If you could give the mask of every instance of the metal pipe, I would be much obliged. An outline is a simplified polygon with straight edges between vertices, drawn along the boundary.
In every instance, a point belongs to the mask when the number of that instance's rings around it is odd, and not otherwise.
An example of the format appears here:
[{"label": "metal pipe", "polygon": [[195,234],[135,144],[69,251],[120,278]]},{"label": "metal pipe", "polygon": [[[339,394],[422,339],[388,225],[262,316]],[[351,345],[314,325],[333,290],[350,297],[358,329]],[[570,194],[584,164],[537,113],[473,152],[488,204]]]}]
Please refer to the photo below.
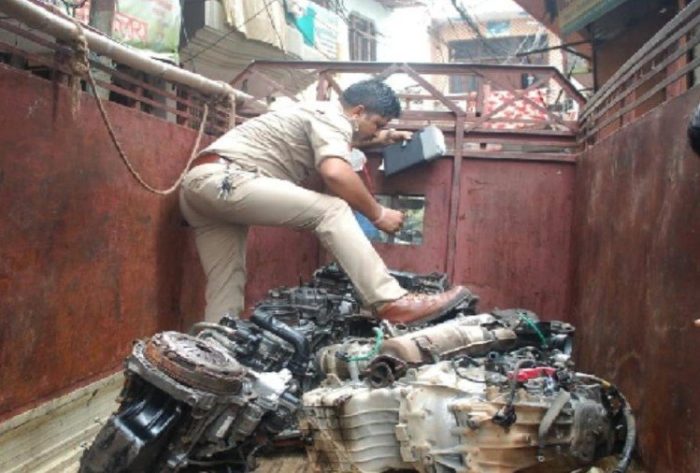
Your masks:
[{"label": "metal pipe", "polygon": [[623,410],[626,426],[626,436],[624,446],[618,463],[612,473],[625,473],[628,469],[631,462],[636,442],[636,422],[634,416],[627,400],[620,394],[625,403]]},{"label": "metal pipe", "polygon": [[[190,72],[183,69],[151,58],[139,51],[120,44],[108,37],[87,28],[83,29],[90,50],[113,59],[118,62],[148,74],[160,77],[168,81],[188,86],[204,94],[214,96],[234,96],[237,106],[245,106],[257,101],[251,96],[230,86],[224,82],[211,80],[201,75]],[[0,11],[22,22],[31,27],[49,34],[59,39],[76,41],[79,35],[76,26],[70,18],[62,17],[26,0],[1,0],[0,5]]]},{"label": "metal pipe", "polygon": [[303,335],[284,323],[276,319],[271,310],[265,306],[258,306],[254,311],[250,321],[259,327],[269,331],[292,345],[295,351],[294,355],[289,361],[287,368],[296,376],[301,380],[305,376],[308,364],[311,357],[311,349],[308,341]]},{"label": "metal pipe", "polygon": [[188,333],[189,335],[196,336],[204,330],[208,329],[216,331],[225,333],[227,336],[232,337],[236,335],[236,330],[227,326],[222,325],[217,323],[209,322],[198,322],[193,325],[190,329]]}]

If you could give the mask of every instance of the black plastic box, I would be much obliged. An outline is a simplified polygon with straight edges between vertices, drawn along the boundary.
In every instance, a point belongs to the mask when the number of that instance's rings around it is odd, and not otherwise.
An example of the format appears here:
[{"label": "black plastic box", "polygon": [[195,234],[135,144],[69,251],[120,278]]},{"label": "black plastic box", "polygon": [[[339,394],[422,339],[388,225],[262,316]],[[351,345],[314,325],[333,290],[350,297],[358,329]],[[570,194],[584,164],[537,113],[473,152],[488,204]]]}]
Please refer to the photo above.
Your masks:
[{"label": "black plastic box", "polygon": [[389,176],[395,174],[406,169],[437,158],[444,155],[446,151],[444,136],[437,126],[431,125],[413,134],[412,140],[395,143],[384,148],[383,152],[384,164],[384,175]]}]

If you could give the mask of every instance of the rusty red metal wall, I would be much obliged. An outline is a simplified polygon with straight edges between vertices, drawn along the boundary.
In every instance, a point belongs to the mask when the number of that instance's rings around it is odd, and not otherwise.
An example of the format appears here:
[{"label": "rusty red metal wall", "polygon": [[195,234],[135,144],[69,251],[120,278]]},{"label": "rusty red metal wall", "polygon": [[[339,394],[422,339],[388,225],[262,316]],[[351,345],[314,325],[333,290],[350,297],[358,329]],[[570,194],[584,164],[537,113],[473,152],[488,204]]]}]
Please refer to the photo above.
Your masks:
[{"label": "rusty red metal wall", "polygon": [[[0,314],[0,419],[119,368],[132,340],[168,328],[184,329],[200,318],[203,302],[203,277],[189,233],[182,225],[175,197],[162,198],[149,194],[136,183],[119,160],[91,98],[83,94],[79,113],[72,118],[67,90],[42,79],[0,66],[0,102],[9,113],[0,114],[0,211],[5,218],[0,230]],[[566,318],[569,286],[569,227],[571,223],[571,190],[574,168],[567,162],[546,163],[516,160],[463,159],[454,281],[468,285],[482,297],[481,308],[523,306],[550,318]],[[371,159],[376,192],[426,195],[427,203],[422,246],[377,245],[379,251],[391,268],[420,272],[445,271],[453,165],[447,158],[385,180],[376,171],[378,159]],[[146,180],[164,188],[177,178],[194,140],[194,132],[122,106],[106,104],[126,150]],[[254,303],[271,287],[296,284],[300,277],[307,279],[320,262],[319,245],[311,233],[265,228],[253,230],[249,236],[247,302]]]},{"label": "rusty red metal wall", "polygon": [[249,307],[265,296],[268,290],[280,286],[294,286],[299,284],[300,280],[308,281],[314,271],[319,265],[319,244],[313,233],[288,229],[265,227],[253,227],[248,236],[247,265],[246,306]]},{"label": "rusty red metal wall", "polygon": [[568,319],[570,306],[571,236],[575,166],[567,162],[496,161],[465,159],[461,172],[461,193],[458,212],[457,247],[454,279],[465,284],[481,297],[481,309],[521,307],[532,310],[545,319]]},{"label": "rusty red metal wall", "polygon": [[[570,306],[571,249],[571,232],[575,167],[572,162],[546,162],[515,160],[464,158],[461,170],[461,190],[458,213],[457,242],[454,282],[466,285],[481,297],[480,309],[520,307],[529,309],[548,319],[568,319]],[[391,268],[421,272],[446,271],[446,261],[450,198],[453,168],[451,158],[442,160],[384,179],[375,171],[379,160],[372,160],[373,178],[378,193],[426,195],[424,244],[417,246],[377,244],[378,251]]]},{"label": "rusty red metal wall", "polygon": [[[91,97],[83,95],[78,113],[72,118],[67,89],[29,74],[0,66],[0,214],[3,219],[0,228],[0,418],[5,418],[119,368],[134,339],[168,328],[185,328],[201,317],[203,302],[203,275],[187,229],[182,226],[175,196],[159,197],[142,190],[119,160]],[[144,178],[158,187],[169,187],[183,168],[196,135],[193,131],[115,104],[107,104],[108,112],[125,149]],[[299,273],[307,278],[318,263],[316,241],[294,231],[276,230],[269,232],[252,231],[248,257],[250,279],[246,294],[256,296],[271,286],[296,283]]]},{"label": "rusty red metal wall", "polygon": [[423,243],[419,245],[400,245],[376,243],[376,248],[389,267],[393,269],[426,273],[438,271],[445,272],[445,259],[447,244],[446,236],[449,223],[449,207],[452,173],[452,162],[448,159],[442,159],[425,166],[411,170],[386,178],[377,169],[381,161],[378,157],[370,160],[372,184],[376,193],[385,194],[420,195],[425,196],[426,204],[424,216]]},{"label": "rusty red metal wall", "polygon": [[[574,162],[494,159],[477,159],[468,157],[463,159],[458,217],[455,272],[450,279],[455,283],[464,284],[480,297],[479,309],[486,311],[495,308],[525,307],[546,319],[569,320],[570,316],[572,259],[571,254],[571,228],[573,216],[573,190],[576,170]],[[453,167],[452,159],[447,157],[387,178],[377,169],[381,159],[372,155],[369,164],[372,188],[376,193],[422,195],[427,199],[424,217],[423,245],[374,244],[389,268],[426,273],[435,271],[446,272],[450,202]]]},{"label": "rusty red metal wall", "polygon": [[582,370],[594,372],[617,384],[629,398],[638,419],[640,453],[649,472],[694,473],[700,471],[700,363],[698,356],[700,329],[692,327],[700,306],[700,160],[688,147],[685,132],[690,111],[700,102],[700,90],[696,88],[665,104],[585,151],[579,162],[576,185],[574,258],[573,323],[578,327],[578,359]]}]

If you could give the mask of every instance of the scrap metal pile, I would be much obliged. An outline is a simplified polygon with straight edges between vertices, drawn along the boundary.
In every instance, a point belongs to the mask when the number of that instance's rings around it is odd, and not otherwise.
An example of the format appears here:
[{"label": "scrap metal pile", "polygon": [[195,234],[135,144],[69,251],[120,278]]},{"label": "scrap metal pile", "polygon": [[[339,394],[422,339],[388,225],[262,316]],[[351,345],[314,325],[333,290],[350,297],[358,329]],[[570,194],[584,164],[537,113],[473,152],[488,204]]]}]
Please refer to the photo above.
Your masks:
[{"label": "scrap metal pile", "polygon": [[[421,327],[402,327],[380,322],[362,308],[353,286],[338,266],[330,265],[316,271],[311,282],[297,287],[272,290],[256,307],[250,321],[223,318],[219,324],[197,323],[190,333],[164,332],[137,343],[126,361],[126,381],[117,412],[112,415],[82,458],[80,472],[251,471],[258,451],[283,439],[297,439],[317,471],[332,472],[418,471],[428,473],[541,471],[546,472],[572,472],[610,454],[621,453],[615,473],[627,470],[635,440],[634,420],[625,398],[614,386],[594,376],[575,372],[570,358],[573,326],[560,322],[543,322],[533,313],[519,308],[476,314],[477,296],[469,295],[444,317]],[[393,272],[402,285],[411,291],[434,293],[446,290],[450,285],[443,274],[421,275]]]}]

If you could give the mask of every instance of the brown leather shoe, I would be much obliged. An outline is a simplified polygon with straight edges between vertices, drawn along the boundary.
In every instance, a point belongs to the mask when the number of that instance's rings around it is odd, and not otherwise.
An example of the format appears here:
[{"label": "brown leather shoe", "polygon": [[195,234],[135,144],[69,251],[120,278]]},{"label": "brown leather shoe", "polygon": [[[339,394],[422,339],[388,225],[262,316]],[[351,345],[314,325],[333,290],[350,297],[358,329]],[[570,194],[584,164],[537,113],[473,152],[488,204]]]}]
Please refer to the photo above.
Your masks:
[{"label": "brown leather shoe", "polygon": [[469,293],[465,287],[460,285],[454,287],[446,292],[432,295],[414,293],[410,293],[401,298],[394,301],[385,303],[376,309],[376,313],[379,318],[383,319],[395,324],[399,323],[407,325],[410,325],[428,322],[443,315],[448,311],[455,307],[467,297]]}]

